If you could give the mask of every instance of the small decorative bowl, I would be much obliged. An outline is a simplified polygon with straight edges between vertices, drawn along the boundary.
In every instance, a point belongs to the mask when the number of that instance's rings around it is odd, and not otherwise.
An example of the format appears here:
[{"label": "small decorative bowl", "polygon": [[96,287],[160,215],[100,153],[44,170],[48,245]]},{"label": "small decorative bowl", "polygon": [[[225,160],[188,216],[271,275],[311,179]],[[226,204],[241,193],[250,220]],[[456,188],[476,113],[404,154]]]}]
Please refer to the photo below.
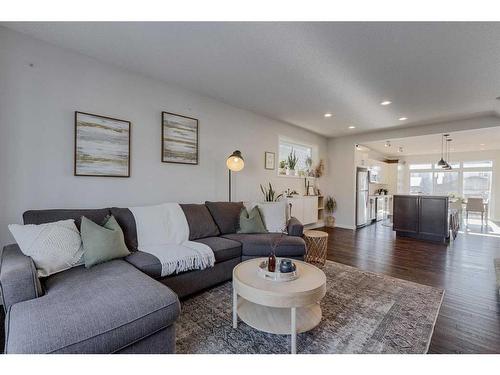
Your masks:
[{"label": "small decorative bowl", "polygon": [[259,276],[267,280],[278,282],[284,282],[289,281],[296,280],[299,276],[296,270],[295,264],[292,263],[293,267],[293,271],[285,272],[287,273],[280,272],[281,266],[281,262],[282,260],[278,258],[279,263],[277,266],[277,272],[272,272],[268,271],[267,267],[268,265],[266,260],[259,263],[258,272]]}]

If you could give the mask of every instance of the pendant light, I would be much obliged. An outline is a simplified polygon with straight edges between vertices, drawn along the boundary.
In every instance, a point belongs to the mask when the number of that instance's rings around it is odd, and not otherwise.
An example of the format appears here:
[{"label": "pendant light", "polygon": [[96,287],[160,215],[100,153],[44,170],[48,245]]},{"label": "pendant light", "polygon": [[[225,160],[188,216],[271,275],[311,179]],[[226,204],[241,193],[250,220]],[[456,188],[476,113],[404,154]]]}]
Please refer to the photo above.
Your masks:
[{"label": "pendant light", "polygon": [[442,135],[441,142],[441,158],[438,162],[437,165],[442,168],[446,166],[446,163],[444,159],[443,158],[443,151],[444,147],[443,142],[445,135]]},{"label": "pendant light", "polygon": [[448,170],[452,169],[450,163],[449,164],[450,156],[450,147],[449,141],[450,143],[452,139],[451,138],[447,138],[451,135],[447,134],[444,136],[446,137],[445,142],[444,157],[446,158],[445,165],[441,168]]},{"label": "pendant light", "polygon": [[451,138],[447,138],[446,141],[447,145],[446,150],[447,150],[446,163],[447,165],[445,169],[450,170],[452,169],[452,167],[450,163],[450,153],[451,143],[449,143],[453,140]]}]

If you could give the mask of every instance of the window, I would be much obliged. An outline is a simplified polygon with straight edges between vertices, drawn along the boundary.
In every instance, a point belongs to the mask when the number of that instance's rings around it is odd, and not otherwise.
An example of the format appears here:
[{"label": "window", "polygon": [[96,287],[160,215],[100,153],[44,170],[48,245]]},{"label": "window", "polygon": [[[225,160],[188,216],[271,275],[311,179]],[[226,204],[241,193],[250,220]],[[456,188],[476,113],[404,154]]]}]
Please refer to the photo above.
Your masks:
[{"label": "window", "polygon": [[476,172],[463,172],[463,193],[464,197],[481,197],[489,201],[491,188],[492,172],[490,171],[478,171]]},{"label": "window", "polygon": [[493,166],[493,161],[465,161],[463,162],[451,162],[452,170],[444,170],[436,164],[430,163],[409,164],[410,174],[410,194],[419,194],[452,195],[464,197],[481,197],[487,200],[491,199],[492,168]]},{"label": "window", "polygon": [[[312,147],[293,142],[288,141],[280,140],[279,149],[279,173],[283,175],[290,174],[288,170],[290,169],[288,163],[288,158],[290,154],[294,154],[298,158],[297,163],[295,167],[295,175],[302,175],[309,169],[313,167],[307,164],[308,159],[312,162]],[[286,169],[282,168],[282,161],[287,162]]]},{"label": "window", "polygon": [[452,193],[458,195],[460,190],[459,181],[459,171],[445,171],[443,172],[434,172],[434,187],[433,194],[440,195],[448,195]]},{"label": "window", "polygon": [[432,168],[432,164],[430,163],[428,164],[410,164],[409,169],[412,170],[433,169]]},{"label": "window", "polygon": [[433,172],[410,172],[410,194],[432,194],[433,188]]},{"label": "window", "polygon": [[493,161],[473,161],[469,162],[464,162],[463,164],[463,168],[491,168],[493,163],[491,162]]}]

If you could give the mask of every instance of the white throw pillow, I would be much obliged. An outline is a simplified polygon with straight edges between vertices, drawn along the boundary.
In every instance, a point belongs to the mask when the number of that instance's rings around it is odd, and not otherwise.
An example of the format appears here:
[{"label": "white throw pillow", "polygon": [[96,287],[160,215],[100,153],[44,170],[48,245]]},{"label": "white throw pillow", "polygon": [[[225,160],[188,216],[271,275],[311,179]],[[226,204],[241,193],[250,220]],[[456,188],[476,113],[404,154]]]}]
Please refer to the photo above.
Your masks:
[{"label": "white throw pillow", "polygon": [[270,232],[280,233],[284,230],[286,230],[286,211],[287,205],[286,201],[281,201],[277,202],[249,202],[245,203],[246,208],[250,210],[257,205],[262,215],[263,220],[267,230]]},{"label": "white throw pillow", "polygon": [[78,265],[83,264],[83,248],[80,234],[75,224],[73,219],[37,225],[30,224],[26,225],[12,224],[7,226],[14,237],[22,252],[33,259],[39,277],[45,277],[71,268]]}]

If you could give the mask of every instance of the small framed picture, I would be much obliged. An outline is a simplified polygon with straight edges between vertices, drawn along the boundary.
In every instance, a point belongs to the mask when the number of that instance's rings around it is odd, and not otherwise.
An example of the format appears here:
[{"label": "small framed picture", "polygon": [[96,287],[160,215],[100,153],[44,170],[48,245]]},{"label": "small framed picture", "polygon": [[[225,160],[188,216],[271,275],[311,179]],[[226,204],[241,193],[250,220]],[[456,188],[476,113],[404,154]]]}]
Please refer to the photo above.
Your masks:
[{"label": "small framed picture", "polygon": [[265,169],[272,170],[276,169],[275,168],[275,153],[273,152],[265,152]]},{"label": "small framed picture", "polygon": [[162,112],[162,157],[161,162],[170,163],[198,165],[198,120],[194,118],[167,112]]},{"label": "small framed picture", "polygon": [[75,111],[75,139],[74,162],[74,176],[81,176],[112,177],[130,177],[130,140],[131,122],[104,116]]}]

